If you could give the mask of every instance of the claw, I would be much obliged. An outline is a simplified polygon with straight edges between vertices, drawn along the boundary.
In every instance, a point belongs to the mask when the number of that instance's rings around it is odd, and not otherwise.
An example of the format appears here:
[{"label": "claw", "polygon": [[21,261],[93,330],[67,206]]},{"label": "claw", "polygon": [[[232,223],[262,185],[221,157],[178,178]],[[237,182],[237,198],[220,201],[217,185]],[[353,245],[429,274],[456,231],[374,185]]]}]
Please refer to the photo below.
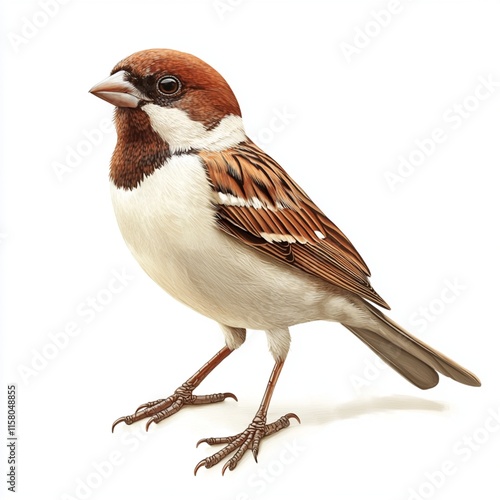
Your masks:
[{"label": "claw", "polygon": [[258,449],[254,449],[253,451],[252,449],[253,456],[256,463],[258,463]]},{"label": "claw", "polygon": [[231,398],[238,402],[238,400],[236,396],[232,393],[224,393],[225,398]]},{"label": "claw", "polygon": [[196,466],[194,470],[194,474],[196,477],[197,472],[202,466],[206,466],[206,462],[207,463],[205,459],[201,460]]},{"label": "claw", "polygon": [[207,442],[208,438],[205,438],[201,439],[197,442],[196,447],[197,449],[198,447],[201,443]]},{"label": "claw", "polygon": [[112,425],[112,434],[114,431],[114,429],[116,425],[122,422],[126,422],[126,417],[121,417],[116,420],[115,421]]},{"label": "claw", "polygon": [[143,409],[148,408],[150,407],[150,403],[146,403],[141,405],[136,409],[135,414],[136,416],[138,412]]},{"label": "claw", "polygon": [[296,414],[292,413],[289,413],[284,416],[288,418],[288,419],[293,418],[297,420],[299,424],[301,424],[301,420],[300,419]]},{"label": "claw", "polygon": [[222,471],[222,475],[224,476],[226,469],[229,468],[229,470],[232,470],[230,466],[231,462],[230,459],[229,462],[228,460],[224,466],[223,465]]},{"label": "claw", "polygon": [[155,423],[155,417],[151,417],[153,418],[150,418],[146,424],[146,425],[145,429],[147,433],[148,431],[150,426],[154,421]]}]

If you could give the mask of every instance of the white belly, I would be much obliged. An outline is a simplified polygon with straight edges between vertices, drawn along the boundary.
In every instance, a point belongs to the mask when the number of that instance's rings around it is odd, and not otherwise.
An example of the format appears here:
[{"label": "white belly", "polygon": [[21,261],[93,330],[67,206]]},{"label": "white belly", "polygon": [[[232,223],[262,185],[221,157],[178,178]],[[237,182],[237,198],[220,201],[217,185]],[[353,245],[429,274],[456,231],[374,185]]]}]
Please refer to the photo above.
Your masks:
[{"label": "white belly", "polygon": [[317,280],[248,248],[216,227],[215,211],[211,203],[212,191],[202,165],[197,155],[175,155],[161,168],[145,179],[139,188],[130,191],[111,187],[113,205],[121,232],[133,254],[147,274],[171,295],[199,312],[227,326],[266,330],[322,318],[325,289]]}]

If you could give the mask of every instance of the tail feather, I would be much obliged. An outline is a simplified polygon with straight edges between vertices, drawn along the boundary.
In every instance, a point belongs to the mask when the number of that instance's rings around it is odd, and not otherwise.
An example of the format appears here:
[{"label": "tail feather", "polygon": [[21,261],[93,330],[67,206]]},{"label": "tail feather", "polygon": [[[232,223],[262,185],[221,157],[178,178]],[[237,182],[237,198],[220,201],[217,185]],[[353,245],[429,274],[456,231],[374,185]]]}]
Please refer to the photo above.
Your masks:
[{"label": "tail feather", "polygon": [[475,386],[481,386],[480,381],[475,375],[446,356],[413,336],[376,308],[370,304],[366,303],[367,308],[379,327],[376,331],[363,327],[344,325],[366,344],[394,369],[418,387],[425,389],[435,386],[438,382],[438,372],[466,385]]},{"label": "tail feather", "polygon": [[376,333],[360,328],[354,328],[347,325],[344,325],[388,364],[392,368],[409,381],[421,389],[427,389],[433,387],[438,383],[439,379],[437,372],[431,367],[413,355],[397,347],[389,341]]}]

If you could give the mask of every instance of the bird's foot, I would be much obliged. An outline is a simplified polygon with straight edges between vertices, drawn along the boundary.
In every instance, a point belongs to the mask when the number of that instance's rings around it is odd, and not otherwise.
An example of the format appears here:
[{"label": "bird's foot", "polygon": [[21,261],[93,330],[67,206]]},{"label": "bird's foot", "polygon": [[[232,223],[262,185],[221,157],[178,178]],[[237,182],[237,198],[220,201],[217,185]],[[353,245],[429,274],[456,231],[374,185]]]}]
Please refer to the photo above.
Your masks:
[{"label": "bird's foot", "polygon": [[223,475],[228,467],[230,471],[234,470],[242,457],[247,450],[251,450],[256,462],[260,443],[263,437],[268,436],[290,425],[290,419],[294,418],[300,423],[299,417],[293,413],[289,413],[274,422],[270,424],[266,424],[266,419],[265,415],[257,414],[244,432],[228,437],[202,439],[198,441],[197,446],[204,442],[210,445],[226,444],[226,446],[216,453],[199,462],[195,468],[194,475],[203,466],[208,469],[217,464],[231,453],[235,452],[233,456],[226,462],[222,469]]},{"label": "bird's foot", "polygon": [[149,419],[146,424],[146,432],[153,422],[157,423],[176,413],[185,406],[190,405],[197,405],[215,403],[223,401],[227,398],[232,398],[237,401],[236,395],[229,393],[221,393],[199,396],[191,394],[195,387],[187,381],[175,391],[173,395],[165,399],[161,399],[143,404],[137,408],[134,414],[119,418],[112,424],[112,432],[117,424],[124,422],[128,425],[148,417]]}]

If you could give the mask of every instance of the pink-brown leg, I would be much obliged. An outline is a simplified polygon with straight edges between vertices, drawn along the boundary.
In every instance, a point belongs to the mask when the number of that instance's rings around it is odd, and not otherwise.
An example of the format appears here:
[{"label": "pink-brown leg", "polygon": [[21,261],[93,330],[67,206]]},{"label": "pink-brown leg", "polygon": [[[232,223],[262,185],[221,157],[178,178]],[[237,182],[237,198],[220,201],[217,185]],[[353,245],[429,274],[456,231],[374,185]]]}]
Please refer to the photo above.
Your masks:
[{"label": "pink-brown leg", "polygon": [[223,401],[228,397],[237,400],[236,396],[231,393],[220,393],[208,395],[197,396],[192,393],[213,369],[217,366],[233,351],[225,346],[199,370],[175,391],[174,394],[167,398],[154,401],[139,406],[134,414],[117,419],[112,426],[112,432],[118,423],[124,422],[128,425],[143,419],[149,417],[146,427],[147,431],[152,422],[157,423],[176,413],[183,407],[189,405],[197,405],[215,403]]}]

